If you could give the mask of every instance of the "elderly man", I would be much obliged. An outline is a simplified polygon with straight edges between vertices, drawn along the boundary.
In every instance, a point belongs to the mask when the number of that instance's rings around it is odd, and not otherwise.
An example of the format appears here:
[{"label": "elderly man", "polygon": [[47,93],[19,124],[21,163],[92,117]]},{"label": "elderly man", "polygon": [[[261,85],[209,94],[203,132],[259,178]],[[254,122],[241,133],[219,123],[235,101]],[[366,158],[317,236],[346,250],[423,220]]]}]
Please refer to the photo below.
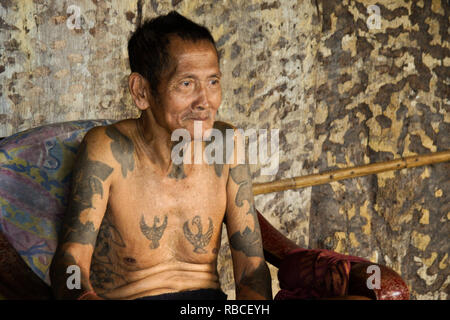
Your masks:
[{"label": "elderly man", "polygon": [[[50,269],[52,287],[58,299],[227,299],[221,290],[217,270],[217,258],[221,242],[222,222],[225,222],[232,254],[237,299],[271,299],[271,283],[269,271],[263,256],[261,235],[255,210],[248,166],[235,160],[212,164],[189,161],[178,164],[171,157],[174,146],[171,134],[178,129],[186,130],[193,139],[188,147],[194,143],[194,126],[201,124],[201,134],[207,137],[213,127],[222,131],[233,127],[214,120],[221,101],[221,76],[218,54],[212,37],[207,29],[194,23],[175,12],[147,21],[132,35],[128,45],[131,73],[129,77],[129,88],[134,102],[141,111],[141,118],[124,120],[109,126],[94,128],[87,133],[79,149],[73,174],[71,194],[56,253]],[[81,274],[81,288],[68,288],[67,283],[69,266],[78,266]]]}]

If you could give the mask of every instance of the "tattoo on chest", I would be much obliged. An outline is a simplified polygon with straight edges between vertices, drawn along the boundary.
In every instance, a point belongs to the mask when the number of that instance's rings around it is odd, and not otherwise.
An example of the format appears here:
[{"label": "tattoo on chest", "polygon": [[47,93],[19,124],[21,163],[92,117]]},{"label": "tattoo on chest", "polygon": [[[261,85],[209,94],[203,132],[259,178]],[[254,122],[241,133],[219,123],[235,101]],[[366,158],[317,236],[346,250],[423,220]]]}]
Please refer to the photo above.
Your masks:
[{"label": "tattoo on chest", "polygon": [[245,200],[248,204],[249,208],[247,213],[252,216],[255,226],[253,231],[247,226],[242,233],[239,231],[230,236],[230,244],[233,249],[243,252],[248,257],[254,256],[263,257],[261,238],[259,227],[259,224],[254,206],[253,196],[250,173],[248,165],[240,164],[230,170],[230,174],[233,181],[239,186],[236,194],[235,201],[236,206],[241,207],[244,205]]},{"label": "tattoo on chest", "polygon": [[122,176],[126,178],[128,171],[134,171],[134,145],[132,141],[128,137],[123,134],[115,127],[111,126],[106,128],[106,134],[113,140],[111,143],[111,150],[113,155],[116,160],[121,166]]},{"label": "tattoo on chest", "polygon": [[168,177],[173,179],[180,180],[186,178],[185,171],[184,173],[184,168],[183,164],[177,165],[173,163],[172,164],[172,168],[168,176]]},{"label": "tattoo on chest", "polygon": [[223,164],[219,164],[215,163],[214,166],[215,172],[217,176],[218,177],[220,178],[222,174],[223,168]]},{"label": "tattoo on chest", "polygon": [[183,227],[183,231],[186,238],[194,247],[194,252],[197,253],[208,253],[204,248],[208,245],[211,239],[213,232],[213,223],[211,217],[208,217],[209,221],[209,225],[208,229],[204,235],[203,232],[203,228],[200,216],[196,215],[192,220],[191,225],[196,226],[197,232],[195,235],[190,229],[189,226],[189,220],[184,223]]},{"label": "tattoo on chest", "polygon": [[167,223],[168,219],[167,215],[164,216],[164,220],[162,224],[158,226],[158,225],[160,221],[158,217],[156,215],[154,218],[153,226],[151,227],[148,226],[145,221],[144,215],[142,215],[140,223],[140,227],[141,231],[147,239],[151,241],[150,248],[151,249],[155,249],[159,247],[159,240],[161,239],[164,232],[167,226]]},{"label": "tattoo on chest", "polygon": [[78,243],[95,245],[98,230],[95,230],[94,224],[90,221],[83,223],[80,218],[81,213],[86,209],[93,208],[92,200],[94,195],[99,195],[103,198],[103,190],[102,181],[106,180],[114,169],[99,161],[94,161],[89,159],[86,144],[84,142],[79,146],[78,157],[76,163],[81,163],[81,166],[75,166],[73,173],[72,192],[71,202],[70,202],[66,216],[66,220],[64,224],[63,241],[69,241]]}]

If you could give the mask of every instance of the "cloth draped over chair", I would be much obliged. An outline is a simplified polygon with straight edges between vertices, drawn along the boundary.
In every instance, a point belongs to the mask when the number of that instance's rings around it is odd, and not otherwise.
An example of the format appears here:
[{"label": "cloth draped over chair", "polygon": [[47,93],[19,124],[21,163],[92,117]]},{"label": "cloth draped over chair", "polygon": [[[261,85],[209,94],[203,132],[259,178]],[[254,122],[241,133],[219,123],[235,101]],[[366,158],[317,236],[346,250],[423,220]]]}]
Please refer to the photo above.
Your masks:
[{"label": "cloth draped over chair", "polygon": [[323,249],[307,249],[299,248],[290,252],[281,262],[278,272],[278,277],[281,290],[275,295],[275,300],[303,299],[316,299],[324,297],[336,297],[348,295],[349,280],[351,265],[352,262],[359,262],[366,263],[370,261],[359,257],[340,254],[336,252]]},{"label": "cloth draped over chair", "polygon": [[57,236],[67,203],[70,185],[71,171],[78,146],[87,131],[93,127],[114,122],[110,120],[82,120],[48,125],[32,129],[15,134],[0,141],[0,231],[7,240],[34,273],[47,284],[50,285],[48,270],[57,245]]}]

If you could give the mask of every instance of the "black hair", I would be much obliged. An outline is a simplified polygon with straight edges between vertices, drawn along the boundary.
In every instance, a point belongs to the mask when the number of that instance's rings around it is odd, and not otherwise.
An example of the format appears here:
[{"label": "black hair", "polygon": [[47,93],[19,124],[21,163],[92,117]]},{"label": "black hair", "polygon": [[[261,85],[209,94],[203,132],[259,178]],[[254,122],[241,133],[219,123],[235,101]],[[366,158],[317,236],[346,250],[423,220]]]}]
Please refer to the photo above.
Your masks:
[{"label": "black hair", "polygon": [[135,30],[128,42],[128,52],[131,71],[138,73],[148,80],[152,91],[156,94],[161,75],[164,69],[168,67],[170,62],[169,57],[168,48],[170,41],[170,36],[177,35],[182,39],[191,41],[206,40],[211,42],[217,50],[214,40],[209,30],[205,27],[195,23],[181,15],[174,10],[169,13],[152,19],[148,19]]}]

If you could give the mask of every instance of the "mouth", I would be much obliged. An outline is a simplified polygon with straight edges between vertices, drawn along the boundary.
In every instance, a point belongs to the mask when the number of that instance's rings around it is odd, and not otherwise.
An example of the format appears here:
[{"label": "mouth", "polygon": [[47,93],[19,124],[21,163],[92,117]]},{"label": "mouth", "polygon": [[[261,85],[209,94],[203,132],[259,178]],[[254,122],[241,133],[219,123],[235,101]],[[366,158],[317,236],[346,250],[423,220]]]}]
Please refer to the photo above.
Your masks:
[{"label": "mouth", "polygon": [[191,120],[196,121],[205,121],[209,119],[209,117],[198,117],[196,118],[191,118]]},{"label": "mouth", "polygon": [[196,115],[194,116],[190,116],[185,119],[185,120],[200,121],[205,121],[209,119],[210,118],[209,115]]}]

